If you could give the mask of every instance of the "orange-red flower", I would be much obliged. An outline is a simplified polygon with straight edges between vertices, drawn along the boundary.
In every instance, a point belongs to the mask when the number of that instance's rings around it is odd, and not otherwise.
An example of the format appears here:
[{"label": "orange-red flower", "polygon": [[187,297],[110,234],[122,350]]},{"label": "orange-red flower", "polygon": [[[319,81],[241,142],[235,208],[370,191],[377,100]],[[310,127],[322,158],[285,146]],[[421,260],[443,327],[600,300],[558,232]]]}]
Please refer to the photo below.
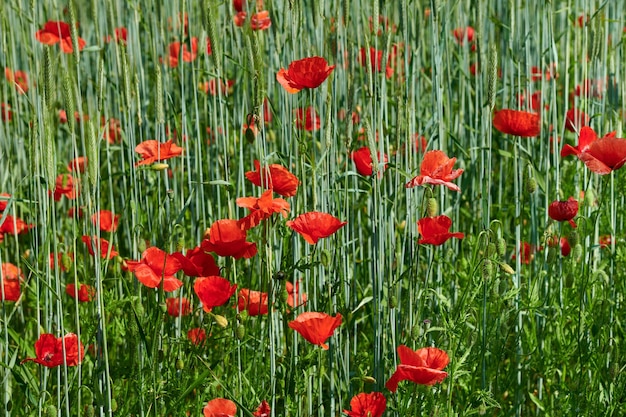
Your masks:
[{"label": "orange-red flower", "polygon": [[449,364],[449,358],[446,352],[440,349],[433,347],[422,348],[414,351],[406,346],[400,345],[397,350],[400,362],[391,378],[385,384],[386,388],[394,393],[397,389],[399,382],[409,380],[415,383],[425,385],[431,385],[442,382],[448,375],[443,369]]},{"label": "orange-red flower", "polygon": [[191,313],[191,308],[190,301],[185,297],[168,297],[166,300],[167,311],[169,315],[173,317],[186,316]]},{"label": "orange-red flower", "polygon": [[0,119],[4,122],[11,121],[13,113],[12,113],[10,104],[4,103],[0,103]]},{"label": "orange-red flower", "polygon": [[559,239],[555,236],[547,238],[547,245],[551,247],[556,247],[557,245],[560,247],[561,255],[564,257],[568,257],[571,252],[571,247],[566,237],[562,237]]},{"label": "orange-red flower", "polygon": [[[371,152],[369,147],[363,147],[351,153],[351,157],[356,167],[357,171],[360,175],[367,176],[373,176],[373,162]],[[381,178],[384,171],[387,167],[388,158],[386,154],[382,154],[377,151],[377,155],[379,162],[384,162],[382,169],[378,173],[378,177]]]},{"label": "orange-red flower", "polygon": [[[369,61],[368,58],[368,51],[365,47],[360,49],[359,58],[359,63],[364,67],[373,72],[382,72],[383,68],[383,50],[377,50],[371,46],[369,49]],[[390,79],[393,75],[394,71],[392,66],[390,65],[393,61],[394,57],[393,53],[388,56],[386,67],[385,65],[385,74],[387,79]]]},{"label": "orange-red flower", "polygon": [[0,213],[4,211],[6,208],[8,204],[8,202],[11,198],[11,194],[5,193],[0,193]]},{"label": "orange-red flower", "polygon": [[84,346],[79,340],[77,334],[69,333],[62,337],[56,337],[52,334],[42,334],[35,344],[35,358],[27,358],[21,361],[22,364],[28,361],[33,361],[41,365],[52,368],[62,365],[65,363],[69,366],[76,366],[81,363],[84,357]]},{"label": "orange-red flower", "polygon": [[5,68],[5,77],[10,84],[14,84],[17,90],[21,94],[25,94],[28,90],[28,80],[27,73],[23,71],[18,70],[14,71],[9,68]]},{"label": "orange-red flower", "polygon": [[319,212],[307,212],[290,221],[286,221],[286,225],[293,230],[298,233],[310,244],[316,244],[319,239],[329,237],[346,224],[348,222],[342,222],[338,219],[330,214]]},{"label": "orange-red flower", "polygon": [[228,301],[235,292],[237,288],[237,284],[232,284],[226,279],[219,276],[198,277],[194,283],[194,291],[202,303],[204,311],[211,312],[213,307],[221,306],[228,302]]},{"label": "orange-red flower", "polygon": [[239,220],[238,222],[243,230],[247,230],[258,225],[263,220],[270,218],[275,213],[280,213],[285,219],[287,216],[290,209],[290,206],[288,202],[281,198],[273,198],[273,190],[266,190],[259,198],[253,197],[245,197],[237,198],[236,203],[239,207],[249,208],[250,214]]},{"label": "orange-red flower", "polygon": [[231,256],[237,259],[244,258],[248,259],[256,255],[257,251],[256,243],[246,241],[247,235],[246,231],[242,230],[237,220],[227,219],[222,219],[213,223],[207,232],[209,237],[204,239],[201,243],[201,248],[208,252],[213,252],[219,256]]},{"label": "orange-red flower", "polygon": [[122,139],[121,128],[121,124],[119,120],[114,118],[106,119],[103,116],[101,119],[101,125],[104,129],[103,130],[103,139],[106,139],[109,144],[115,144],[120,143]]},{"label": "orange-red flower", "polygon": [[[50,253],[49,258],[50,269],[53,271],[58,264],[62,271],[67,272],[74,260],[74,254],[70,252],[71,253],[56,253],[58,254]],[[67,265],[64,261],[64,255],[67,260]]]},{"label": "orange-red flower", "polygon": [[578,201],[573,198],[574,197],[569,197],[569,199],[565,201],[554,201],[549,205],[548,210],[549,217],[556,221],[562,222],[564,221],[568,221],[572,227],[576,228],[576,224],[573,219],[577,215],[579,207]]},{"label": "orange-red flower", "polygon": [[271,25],[271,21],[268,10],[264,10],[259,12],[252,15],[250,23],[252,30],[264,30],[268,29]]},{"label": "orange-red flower", "polygon": [[381,417],[386,408],[386,399],[381,392],[373,392],[369,393],[360,393],[353,397],[350,402],[351,410],[343,410],[350,417]]},{"label": "orange-red flower", "polygon": [[301,314],[294,320],[288,323],[289,327],[296,331],[312,344],[321,346],[324,350],[328,350],[329,346],[325,343],[328,338],[333,335],[335,329],[341,325],[342,321],[342,317],[340,313],[337,313],[334,317],[322,312],[306,312]]},{"label": "orange-red flower", "polygon": [[560,153],[562,157],[574,154],[592,171],[601,175],[605,175],[622,167],[626,162],[626,139],[616,138],[614,132],[609,133],[599,139],[592,128],[585,126],[580,130],[578,146],[574,148],[570,145],[566,144]]},{"label": "orange-red flower", "polygon": [[[35,226],[32,224],[28,224],[21,219],[17,217],[10,215],[6,215],[5,219],[0,225],[0,236],[5,235],[3,234],[18,235],[27,233],[29,229],[33,228]],[[0,218],[2,218],[1,214]]]},{"label": "orange-red flower", "polygon": [[233,401],[222,398],[217,398],[210,401],[206,405],[203,410],[204,417],[235,417],[237,410],[236,404]]},{"label": "orange-red flower", "polygon": [[184,284],[174,276],[181,268],[180,262],[173,256],[156,247],[149,247],[143,252],[141,261],[126,261],[127,266],[129,271],[133,272],[136,278],[144,285],[149,288],[157,288],[163,280],[163,287],[164,291],[169,292],[174,291]]},{"label": "orange-red flower", "polygon": [[173,143],[173,140],[169,140],[165,143],[161,143],[156,140],[147,140],[135,146],[135,151],[141,155],[143,159],[134,165],[137,166],[151,164],[158,161],[163,161],[181,155],[184,149]]},{"label": "orange-red flower", "polygon": [[63,195],[64,196],[71,200],[75,199],[78,195],[78,190],[77,185],[73,176],[69,174],[61,174],[57,176],[55,183],[54,196],[54,200],[59,201]]},{"label": "orange-red flower", "polygon": [[180,263],[184,274],[190,277],[199,277],[197,276],[205,277],[215,275],[219,275],[220,270],[215,261],[214,257],[206,252],[199,246],[195,248],[188,250],[184,256],[181,252],[172,253],[172,256],[176,258]]},{"label": "orange-red flower", "polygon": [[102,231],[109,232],[115,232],[118,227],[119,219],[120,215],[116,215],[108,210],[100,210],[100,211],[92,215],[91,219],[92,223]]},{"label": "orange-red flower", "polygon": [[425,184],[438,185],[443,185],[452,190],[456,191],[460,191],[459,187],[451,181],[459,177],[465,170],[461,169],[452,170],[457,158],[448,158],[444,152],[439,150],[433,150],[425,153],[420,169],[420,175],[415,177],[404,186],[408,189],[416,186]]},{"label": "orange-red flower", "polygon": [[[73,49],[71,36],[70,25],[64,22],[56,21],[48,21],[44,26],[44,28],[36,32],[35,37],[41,43],[48,45],[53,45],[60,42],[62,51],[65,53],[72,53]],[[81,50],[85,47],[86,43],[83,39],[79,37],[78,42],[79,50]]]},{"label": "orange-red flower", "polygon": [[439,215],[441,216],[421,218],[418,222],[418,231],[422,238],[417,242],[420,244],[429,244],[437,246],[441,245],[451,238],[464,239],[464,234],[460,232],[448,232],[452,224],[452,220],[448,217],[444,215]]},{"label": "orange-red flower", "polygon": [[301,108],[296,109],[296,127],[299,129],[309,131],[315,131],[320,129],[321,125],[321,120],[319,116],[314,107],[310,106],[305,109]]},{"label": "orange-red flower", "polygon": [[190,47],[184,42],[181,47],[181,42],[172,42],[169,46],[169,63],[170,67],[174,68],[179,65],[179,61],[181,57],[184,62],[192,62],[196,59],[198,50],[198,41],[197,37],[192,37],[190,43]]},{"label": "orange-red flower", "polygon": [[534,137],[540,135],[540,116],[535,113],[506,109],[505,109],[494,112],[493,125],[497,130],[503,133],[523,137]]},{"label": "orange-red flower", "polygon": [[195,345],[202,345],[206,339],[206,332],[204,329],[200,328],[193,328],[187,331],[187,338]]},{"label": "orange-red flower", "polygon": [[79,289],[77,289],[75,283],[67,284],[65,290],[68,295],[75,299],[78,299],[79,302],[89,302],[93,300],[95,296],[96,292],[95,287],[85,284],[80,284]]},{"label": "orange-red flower", "polygon": [[[94,236],[91,237],[86,235],[81,238],[86,245],[90,255],[95,256],[95,251],[97,250],[99,255],[102,259],[106,259],[109,251],[109,247],[110,243],[105,239]],[[110,253],[107,259],[112,259],[119,254],[114,248],[112,244],[111,246]]]},{"label": "orange-red flower", "polygon": [[288,295],[287,302],[288,305],[293,308],[303,305],[307,302],[307,294],[300,291],[299,286],[299,281],[296,281],[295,286],[292,282],[288,281],[286,283],[286,291]]},{"label": "orange-red flower", "polygon": [[84,173],[86,168],[87,162],[87,158],[83,156],[75,158],[67,165],[67,169],[71,172],[77,172]]},{"label": "orange-red flower", "polygon": [[303,89],[307,88],[311,89],[319,87],[328,77],[336,66],[328,66],[327,62],[323,57],[315,56],[298,60],[291,62],[287,70],[281,68],[276,75],[276,79],[286,91],[292,94],[296,93]]},{"label": "orange-red flower", "polygon": [[459,27],[453,30],[453,35],[459,44],[462,45],[468,43],[472,43],[474,40],[475,32],[474,27],[468,26],[466,27]]},{"label": "orange-red flower", "polygon": [[[521,242],[519,254],[520,254],[520,261],[522,264],[529,265],[534,258],[534,254],[536,250],[536,247],[527,242]],[[514,253],[511,258],[513,260],[516,258]]]},{"label": "orange-red flower", "polygon": [[297,177],[284,167],[278,164],[272,164],[261,169],[259,161],[254,160],[255,171],[249,171],[245,173],[246,178],[255,185],[267,189],[271,189],[278,194],[286,197],[290,197],[295,195],[300,182]]},{"label": "orange-red flower", "polygon": [[236,26],[240,27],[244,25],[247,15],[247,13],[243,11],[238,11],[234,17],[233,15],[233,21]]},{"label": "orange-red flower", "polygon": [[239,290],[238,297],[238,307],[239,311],[246,310],[249,316],[264,315],[268,313],[268,293],[243,288]]},{"label": "orange-red flower", "polygon": [[2,285],[0,289],[3,293],[0,293],[0,301],[17,301],[21,294],[20,285],[20,281],[23,280],[23,274],[19,268],[11,263],[2,263],[0,279]]},{"label": "orange-red flower", "polygon": [[578,109],[569,109],[566,114],[566,122],[565,127],[568,131],[573,132],[577,132],[583,127],[588,125],[590,121],[590,117],[582,111]]},{"label": "orange-red flower", "polygon": [[257,408],[257,409],[253,414],[254,417],[270,417],[271,409],[267,401],[263,400]]}]

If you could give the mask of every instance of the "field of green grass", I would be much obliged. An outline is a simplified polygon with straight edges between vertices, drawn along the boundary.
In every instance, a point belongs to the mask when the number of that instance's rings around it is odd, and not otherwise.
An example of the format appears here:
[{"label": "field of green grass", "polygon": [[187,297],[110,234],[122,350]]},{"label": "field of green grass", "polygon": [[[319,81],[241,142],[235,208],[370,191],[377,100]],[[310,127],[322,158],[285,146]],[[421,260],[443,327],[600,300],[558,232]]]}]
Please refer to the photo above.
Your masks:
[{"label": "field of green grass", "polygon": [[626,148],[626,8],[622,1],[578,0],[391,0],[167,0],[21,0],[0,3],[0,390],[0,414],[8,416],[458,416],[626,416],[625,266]]}]

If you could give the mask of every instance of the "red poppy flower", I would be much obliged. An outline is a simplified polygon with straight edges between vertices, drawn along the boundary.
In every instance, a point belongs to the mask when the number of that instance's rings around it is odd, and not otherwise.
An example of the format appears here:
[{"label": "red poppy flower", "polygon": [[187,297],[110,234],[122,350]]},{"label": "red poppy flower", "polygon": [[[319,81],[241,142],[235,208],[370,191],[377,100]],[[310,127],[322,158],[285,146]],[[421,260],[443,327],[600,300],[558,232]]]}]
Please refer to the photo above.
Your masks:
[{"label": "red poppy flower", "polygon": [[12,113],[10,104],[5,103],[0,103],[0,119],[4,122],[11,121],[13,113]]},{"label": "red poppy flower", "polygon": [[206,332],[204,329],[200,328],[191,328],[187,333],[187,338],[195,345],[202,345],[206,339]]},{"label": "red poppy flower", "polygon": [[[351,157],[356,167],[357,171],[360,175],[367,176],[373,176],[373,163],[371,153],[369,147],[363,147],[351,153]],[[388,158],[386,154],[382,154],[382,156],[380,152],[377,152],[378,160],[384,162],[382,170],[378,172],[378,177],[381,178],[384,171],[387,167]]]},{"label": "red poppy flower", "polygon": [[260,224],[261,221],[270,218],[275,213],[280,213],[285,219],[287,216],[290,209],[290,206],[288,202],[281,198],[273,199],[273,190],[266,190],[259,198],[253,197],[245,197],[237,198],[236,203],[239,207],[249,208],[250,214],[238,221],[239,224],[243,230],[247,230]]},{"label": "red poppy flower", "polygon": [[0,213],[4,211],[6,208],[8,204],[8,202],[11,198],[11,194],[5,193],[0,193]]},{"label": "red poppy flower", "polygon": [[65,363],[69,366],[77,366],[84,358],[84,346],[78,339],[77,334],[69,333],[62,337],[56,337],[52,334],[42,334],[35,344],[35,348],[36,358],[27,358],[21,361],[22,364],[28,361],[33,361],[41,365],[52,368],[62,365]]},{"label": "red poppy flower", "polygon": [[425,153],[420,168],[420,175],[415,177],[404,186],[408,189],[416,186],[425,184],[438,185],[443,185],[452,190],[457,191],[461,191],[457,185],[450,182],[460,176],[465,171],[461,169],[452,170],[457,158],[448,158],[444,152],[439,150],[433,150]]},{"label": "red poppy flower", "polygon": [[233,8],[234,8],[236,12],[240,12],[244,11],[245,0],[233,0]]},{"label": "red poppy flower", "polygon": [[[520,253],[520,261],[522,264],[529,265],[534,258],[534,252],[536,251],[536,247],[527,242],[521,242]],[[511,258],[513,260],[516,258],[514,253]]]},{"label": "red poppy flower", "polygon": [[[365,48],[361,48],[359,55],[359,63],[364,67],[373,72],[383,72],[383,56],[384,52],[381,50],[377,50],[371,46],[369,49],[369,66],[368,63],[368,50]],[[384,68],[385,72],[386,78],[389,79],[393,76],[394,70],[391,65],[394,61],[395,53],[391,52],[388,57],[387,62]],[[395,44],[394,49],[395,51]]]},{"label": "red poppy flower", "polygon": [[237,284],[232,285],[227,279],[217,276],[209,276],[207,277],[197,278],[194,283],[194,291],[202,303],[204,311],[211,312],[213,307],[217,307],[226,304],[231,297],[235,292],[237,288]]},{"label": "red poppy flower", "polygon": [[459,44],[463,45],[467,43],[472,43],[474,40],[475,32],[474,27],[468,26],[466,27],[459,27],[453,30],[453,35]]},{"label": "red poppy flower", "polygon": [[611,246],[612,242],[612,236],[610,235],[600,235],[598,239],[599,246],[602,248],[607,248]]},{"label": "red poppy flower", "polygon": [[204,417],[235,417],[237,410],[236,404],[232,401],[222,398],[217,398],[212,400],[207,403],[203,410]]},{"label": "red poppy flower", "polygon": [[163,161],[181,155],[183,151],[183,148],[176,145],[171,139],[164,143],[161,143],[156,140],[147,140],[135,146],[135,151],[141,155],[143,159],[135,164],[135,166],[150,164],[157,161]]},{"label": "red poppy flower", "polygon": [[298,233],[310,244],[316,244],[319,239],[329,237],[346,224],[348,222],[342,222],[338,219],[330,214],[319,212],[307,212],[290,221],[286,221],[286,225],[293,230]]},{"label": "red poppy flower", "polygon": [[381,417],[386,408],[386,399],[382,393],[378,392],[372,392],[370,393],[361,393],[353,397],[350,402],[351,410],[343,410],[350,417]]},{"label": "red poppy flower", "polygon": [[286,291],[288,295],[287,302],[288,305],[293,308],[303,305],[307,302],[307,294],[300,291],[299,286],[299,281],[296,281],[295,287],[292,282],[288,281],[286,283]]},{"label": "red poppy flower", "polygon": [[296,127],[299,129],[309,131],[315,131],[320,129],[321,125],[321,120],[319,116],[314,107],[310,106],[305,109],[299,107],[296,111]]},{"label": "red poppy flower", "polygon": [[245,230],[242,230],[237,220],[225,219],[215,221],[207,232],[209,237],[204,239],[201,244],[201,248],[208,252],[213,252],[219,256],[231,256],[237,259],[244,258],[248,259],[256,255],[257,251],[256,243],[246,241],[247,234]]},{"label": "red poppy flower", "polygon": [[[6,215],[5,219],[0,225],[0,235],[8,234],[13,235],[18,235],[27,233],[29,229],[33,228],[35,226],[32,224],[28,224],[21,219],[17,217],[10,215]],[[0,214],[0,219],[2,216]]]},{"label": "red poppy flower", "polygon": [[18,70],[14,71],[9,68],[5,68],[5,77],[10,84],[14,84],[17,90],[21,94],[25,94],[28,90],[28,77],[26,72]]},{"label": "red poppy flower", "polygon": [[[109,251],[109,247],[110,243],[105,239],[94,236],[82,236],[82,240],[87,246],[88,251],[90,255],[95,256],[95,252],[94,245],[98,252],[102,259],[106,259]],[[112,259],[119,254],[118,253],[111,244],[111,250],[108,259]]]},{"label": "red poppy flower", "polygon": [[220,271],[218,266],[216,264],[214,257],[206,252],[199,246],[198,247],[188,250],[184,256],[181,252],[172,253],[172,256],[176,258],[180,263],[184,274],[190,277],[199,277],[197,276],[205,277],[215,275],[219,275]]},{"label": "red poppy flower", "polygon": [[602,79],[595,79],[597,80],[590,79],[586,79],[582,85],[576,85],[574,92],[574,96],[582,96],[585,98],[593,98],[601,100],[605,87],[605,81]]},{"label": "red poppy flower", "polygon": [[[35,37],[41,43],[48,45],[53,45],[60,42],[62,51],[65,53],[72,53],[73,49],[71,36],[70,25],[64,22],[56,21],[48,21],[44,26],[44,28],[36,32]],[[78,42],[79,50],[81,50],[85,47],[86,43],[83,39],[79,37]]]},{"label": "red poppy flower", "polygon": [[86,168],[87,162],[87,158],[83,156],[75,158],[67,165],[67,169],[71,172],[77,172],[84,173]]},{"label": "red poppy flower", "polygon": [[328,77],[336,66],[328,66],[327,62],[323,57],[315,56],[294,61],[290,64],[287,70],[281,68],[276,75],[276,79],[286,91],[292,94],[296,93],[303,89],[308,88],[310,89],[319,87]]},{"label": "red poppy flower", "polygon": [[268,29],[271,25],[271,21],[268,10],[264,10],[259,12],[252,15],[250,23],[252,30],[264,30]]},{"label": "red poppy flower", "polygon": [[565,127],[568,131],[572,132],[576,132],[580,130],[583,126],[588,126],[590,119],[588,115],[581,111],[577,109],[569,109],[566,114],[566,122]]},{"label": "red poppy flower", "polygon": [[181,49],[181,42],[174,42],[170,43],[169,48],[169,66],[173,68],[177,67],[179,65],[179,61],[181,57],[184,62],[192,62],[196,59],[198,50],[198,41],[197,37],[192,37],[190,43],[191,50],[186,43],[183,43]]},{"label": "red poppy flower", "polygon": [[464,234],[460,232],[456,232],[450,233],[449,230],[452,224],[452,220],[448,217],[444,215],[434,217],[429,217],[423,218],[418,221],[418,231],[422,238],[417,242],[420,244],[429,244],[437,246],[441,245],[449,239],[455,237],[453,238],[464,239]]},{"label": "red poppy flower", "polygon": [[549,217],[556,221],[562,222],[567,220],[573,228],[577,227],[573,219],[577,215],[579,206],[578,201],[572,197],[568,197],[570,198],[566,201],[554,201],[549,205],[548,210]]},{"label": "red poppy flower", "polygon": [[257,409],[253,414],[254,417],[270,417],[271,409],[267,401],[263,400],[257,408]]},{"label": "red poppy flower", "polygon": [[174,276],[181,268],[180,262],[173,256],[156,247],[149,247],[143,252],[141,261],[126,261],[129,272],[134,272],[135,277],[144,285],[149,288],[157,288],[163,280],[163,289],[167,292],[173,292],[184,284]]},{"label": "red poppy flower", "polygon": [[121,44],[126,45],[127,41],[127,28],[123,27],[117,27],[119,28],[115,28],[114,33],[116,42]]},{"label": "red poppy flower", "polygon": [[540,116],[535,113],[506,109],[505,109],[494,112],[493,125],[497,130],[503,133],[523,137],[537,137],[540,133]]},{"label": "red poppy flower", "polygon": [[61,197],[64,196],[71,200],[75,199],[78,195],[78,184],[74,183],[76,181],[72,175],[68,174],[61,174],[57,176],[55,183],[54,196],[54,201],[60,201]]},{"label": "red poppy flower", "polygon": [[227,95],[232,92],[235,80],[228,80],[225,82],[222,80],[213,78],[208,81],[201,83],[200,88],[205,94],[209,94],[213,96],[223,95]]},{"label": "red poppy flower", "polygon": [[114,215],[111,211],[107,210],[101,210],[94,214],[91,218],[92,223],[102,231],[109,232],[115,232],[118,227],[119,219],[120,215]]},{"label": "red poppy flower", "polygon": [[255,185],[267,189],[271,189],[278,194],[286,197],[290,197],[295,195],[300,182],[297,177],[280,164],[272,164],[266,167],[265,166],[262,172],[258,159],[254,161],[255,171],[249,171],[245,173],[246,178]]},{"label": "red poppy flower", "polygon": [[191,308],[190,301],[185,297],[179,298],[181,297],[170,297],[166,299],[166,303],[168,315],[173,317],[186,316],[191,313]]},{"label": "red poppy flower", "polygon": [[578,146],[574,148],[570,145],[566,144],[560,153],[562,157],[574,154],[592,171],[601,175],[605,175],[622,167],[626,162],[626,139],[616,138],[614,132],[609,133],[600,139],[592,128],[585,126],[580,130]]},{"label": "red poppy flower", "polygon": [[250,316],[264,315],[268,313],[268,293],[243,288],[239,290],[238,297],[238,307],[239,311],[244,311],[245,309]]},{"label": "red poppy flower", "polygon": [[234,17],[233,16],[233,21],[236,26],[241,27],[243,26],[247,17],[247,13],[242,11],[239,12],[238,11]]},{"label": "red poppy flower", "polygon": [[78,291],[74,283],[69,283],[71,284],[67,284],[65,290],[68,295],[75,299],[78,299],[79,302],[89,302],[93,300],[95,296],[96,291],[94,287],[86,284],[80,284]]},{"label": "red poppy flower", "polygon": [[114,118],[106,119],[103,116],[101,119],[101,125],[104,129],[103,130],[103,138],[110,144],[117,144],[121,142],[122,138],[122,133],[121,124],[119,120]]},{"label": "red poppy flower", "polygon": [[337,313],[334,317],[325,313],[317,312],[306,312],[301,314],[294,320],[288,323],[289,327],[296,331],[312,344],[321,346],[324,350],[328,350],[329,346],[325,342],[329,337],[333,335],[335,329],[341,325],[342,321],[342,317],[340,313]]},{"label": "red poppy flower", "polygon": [[[533,112],[540,112],[542,103],[541,96],[541,90],[535,92],[529,97],[529,101],[528,105]],[[523,108],[526,104],[526,95],[521,93],[518,97],[519,101],[519,106]],[[546,110],[550,107],[546,104],[545,106]]]},{"label": "red poppy flower", "polygon": [[571,247],[566,237],[562,237],[559,239],[555,236],[553,237],[549,237],[547,240],[547,245],[551,247],[556,247],[557,245],[560,247],[561,255],[564,257],[568,257],[571,252]]},{"label": "red poppy flower", "polygon": [[24,277],[20,269],[11,263],[2,263],[0,279],[2,285],[1,289],[0,298],[1,301],[17,301],[21,295],[20,282]]},{"label": "red poppy flower", "polygon": [[415,383],[423,385],[431,385],[442,382],[448,375],[443,369],[449,364],[449,358],[446,352],[440,349],[433,347],[422,348],[414,351],[406,346],[400,345],[397,350],[400,362],[391,378],[385,384],[386,388],[393,392],[397,391],[398,383],[404,380],[409,380]]}]

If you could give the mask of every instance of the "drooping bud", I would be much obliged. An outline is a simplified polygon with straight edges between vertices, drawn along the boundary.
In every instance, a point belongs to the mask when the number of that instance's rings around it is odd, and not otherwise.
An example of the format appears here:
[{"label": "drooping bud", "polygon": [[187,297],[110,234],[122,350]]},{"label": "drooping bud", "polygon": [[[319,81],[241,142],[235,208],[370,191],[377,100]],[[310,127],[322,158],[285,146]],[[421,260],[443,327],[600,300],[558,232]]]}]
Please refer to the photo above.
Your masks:
[{"label": "drooping bud", "polygon": [[432,197],[428,199],[427,206],[427,216],[430,217],[435,217],[438,213],[438,209],[439,209],[437,200]]}]

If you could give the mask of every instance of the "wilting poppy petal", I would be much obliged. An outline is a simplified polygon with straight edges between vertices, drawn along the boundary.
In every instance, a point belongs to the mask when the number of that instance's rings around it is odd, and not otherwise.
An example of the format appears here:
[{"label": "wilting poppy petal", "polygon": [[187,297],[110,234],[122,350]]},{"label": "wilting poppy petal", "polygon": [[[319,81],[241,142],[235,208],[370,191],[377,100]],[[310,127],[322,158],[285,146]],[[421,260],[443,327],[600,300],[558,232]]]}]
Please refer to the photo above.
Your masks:
[{"label": "wilting poppy petal", "polygon": [[204,311],[209,312],[215,307],[223,305],[228,302],[228,301],[235,292],[237,288],[237,284],[232,285],[227,279],[217,276],[210,276],[197,278],[194,283],[194,291],[202,303]]},{"label": "wilting poppy petal", "polygon": [[217,398],[210,401],[206,405],[203,410],[204,417],[235,417],[237,410],[236,404],[233,401],[222,398]]},{"label": "wilting poppy petal", "polygon": [[576,224],[573,219],[577,215],[579,207],[578,201],[572,197],[568,197],[570,198],[566,201],[554,201],[549,205],[548,210],[549,217],[556,221],[562,222],[567,220],[571,225],[572,227],[576,228]]},{"label": "wilting poppy petal", "polygon": [[378,392],[373,392],[369,393],[359,393],[350,400],[351,411],[347,410],[342,411],[350,417],[381,417],[386,408],[386,399],[382,393]]},{"label": "wilting poppy petal", "polygon": [[535,113],[506,109],[494,111],[493,125],[497,130],[503,133],[523,137],[534,137],[540,135],[540,116]]},{"label": "wilting poppy petal", "polygon": [[321,346],[325,351],[330,347],[325,343],[328,338],[333,335],[335,329],[341,325],[342,321],[342,316],[338,313],[334,317],[325,313],[317,312],[308,312],[300,314],[295,320],[288,322],[289,327],[296,331],[312,344]]},{"label": "wilting poppy petal", "polygon": [[346,224],[348,222],[342,222],[338,219],[330,214],[319,212],[308,212],[301,215],[291,221],[287,221],[286,225],[293,230],[298,233],[310,244],[316,244],[319,239],[329,237]]},{"label": "wilting poppy petal", "polygon": [[420,175],[415,177],[404,186],[408,189],[416,186],[425,184],[438,185],[443,185],[454,191],[460,191],[459,187],[451,181],[459,177],[465,170],[461,169],[452,170],[457,158],[448,158],[444,152],[439,150],[433,150],[425,153],[420,169]]},{"label": "wilting poppy petal", "polygon": [[423,236],[417,243],[424,244],[441,245],[449,239],[455,237],[453,238],[464,239],[464,234],[460,232],[449,233],[449,230],[452,224],[452,220],[448,217],[444,215],[434,217],[429,217],[423,218],[418,221],[418,232]]},{"label": "wilting poppy petal", "polygon": [[263,400],[259,406],[258,406],[256,411],[253,414],[254,417],[269,417],[271,412],[271,409],[267,401]]},{"label": "wilting poppy petal", "polygon": [[418,384],[427,385],[432,385],[436,383],[441,382],[447,377],[447,372],[441,370],[449,364],[449,358],[446,352],[440,349],[433,347],[422,348],[415,351],[403,345],[398,347],[398,352],[400,363],[392,376],[385,384],[386,388],[393,392],[397,391],[398,383],[404,380],[409,380]]}]

